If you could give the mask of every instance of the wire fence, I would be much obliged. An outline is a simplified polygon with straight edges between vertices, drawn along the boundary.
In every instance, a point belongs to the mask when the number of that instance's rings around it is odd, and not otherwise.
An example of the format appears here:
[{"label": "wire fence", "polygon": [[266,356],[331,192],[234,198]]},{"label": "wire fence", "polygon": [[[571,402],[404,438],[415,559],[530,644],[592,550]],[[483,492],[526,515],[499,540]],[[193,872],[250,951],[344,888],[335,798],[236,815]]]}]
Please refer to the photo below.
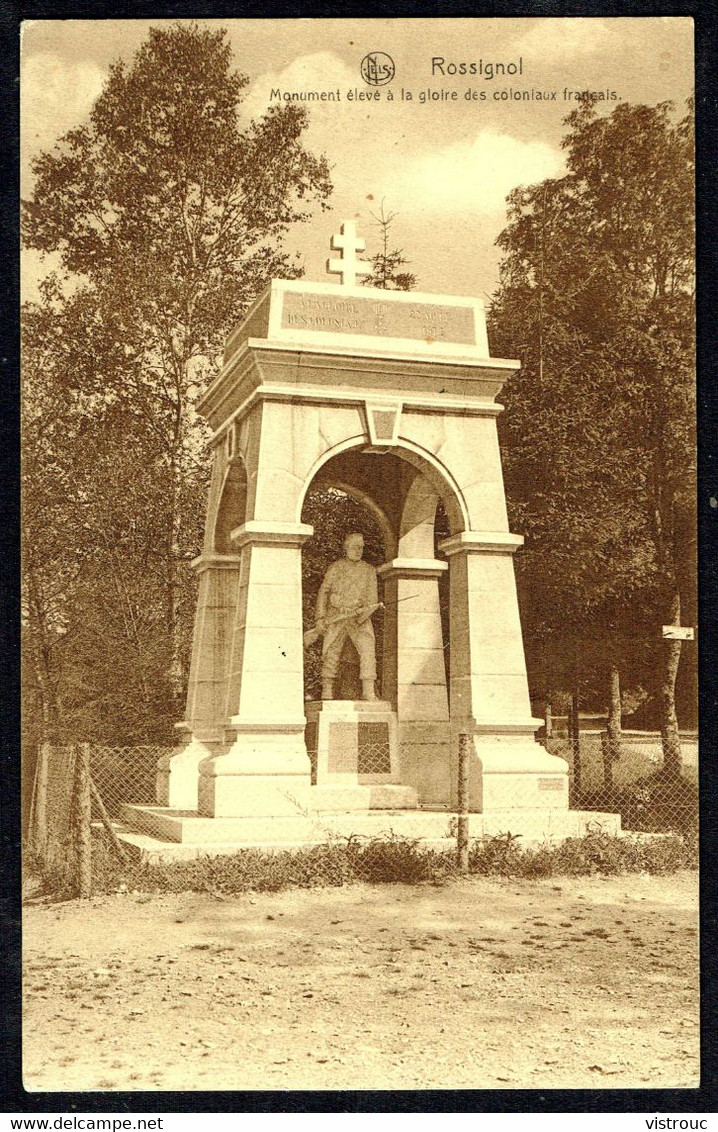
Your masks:
[{"label": "wire fence", "polygon": [[119,861],[129,864],[130,856],[119,840],[121,807],[128,802],[151,806],[155,802],[157,763],[162,755],[172,753],[171,749],[157,746],[116,747],[85,744],[58,746],[43,743],[38,747],[26,844],[28,864],[42,873],[46,887],[53,891],[84,896],[89,895],[93,885],[92,858],[108,846]]},{"label": "wire fence", "polygon": [[572,809],[620,812],[623,829],[642,832],[698,832],[698,740],[695,734],[683,735],[680,746],[680,774],[669,772],[664,761],[663,743],[660,734],[626,732],[613,740],[606,731],[582,732],[578,739],[558,736],[544,741],[547,751],[566,760],[569,770],[569,803]]},{"label": "wire fence", "polygon": [[[42,876],[45,891],[83,898],[100,891],[207,889],[214,892],[281,887],[285,884],[340,884],[350,879],[415,882],[451,872],[506,870],[526,843],[562,843],[565,858],[568,843],[593,834],[591,868],[601,868],[620,828],[612,815],[619,815],[623,832],[676,835],[685,842],[696,838],[698,819],[698,742],[690,735],[681,742],[681,773],[666,774],[660,736],[627,734],[617,741],[599,732],[581,734],[578,740],[559,736],[543,741],[548,752],[567,761],[569,774],[569,813],[545,794],[542,811],[526,808],[520,817],[521,838],[517,834],[515,784],[504,812],[470,813],[471,740],[462,736],[454,801],[417,806],[406,789],[389,782],[390,757],[384,741],[355,744],[331,767],[336,777],[310,801],[287,794],[288,812],[282,817],[249,819],[237,850],[229,855],[223,823],[155,805],[158,760],[177,752],[160,746],[42,745],[38,753],[26,847],[31,868]],[[309,742],[314,782],[317,770],[316,755]],[[126,805],[138,806],[130,822]],[[187,832],[187,818],[200,832]]]},{"label": "wire fence", "polygon": [[126,803],[152,805],[156,799],[156,779],[158,762],[162,757],[173,753],[173,749],[154,745],[119,747],[93,745],[90,749],[90,771],[93,781],[110,817],[119,818],[122,805]]}]

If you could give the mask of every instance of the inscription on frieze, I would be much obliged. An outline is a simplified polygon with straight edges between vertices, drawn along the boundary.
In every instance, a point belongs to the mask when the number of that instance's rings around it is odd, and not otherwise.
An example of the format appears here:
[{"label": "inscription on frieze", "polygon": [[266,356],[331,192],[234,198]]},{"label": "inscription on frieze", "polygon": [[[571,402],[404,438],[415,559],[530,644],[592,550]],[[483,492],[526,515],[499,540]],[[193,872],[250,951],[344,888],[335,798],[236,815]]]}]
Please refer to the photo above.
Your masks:
[{"label": "inscription on frieze", "polygon": [[286,291],[283,297],[281,324],[282,330],[312,331],[326,333],[346,334],[434,341],[466,345],[476,345],[473,308],[444,304],[401,302],[380,299],[337,296],[315,293]]}]

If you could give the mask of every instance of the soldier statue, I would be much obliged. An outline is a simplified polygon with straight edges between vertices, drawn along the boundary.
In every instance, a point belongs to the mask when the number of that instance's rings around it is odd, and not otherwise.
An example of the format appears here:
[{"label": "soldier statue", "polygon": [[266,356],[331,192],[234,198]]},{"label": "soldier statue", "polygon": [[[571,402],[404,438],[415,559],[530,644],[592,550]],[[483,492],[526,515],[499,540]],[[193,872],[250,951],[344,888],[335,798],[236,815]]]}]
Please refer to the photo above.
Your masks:
[{"label": "soldier statue", "polygon": [[322,661],[322,700],[333,699],[334,681],[338,673],[342,649],[347,638],[351,640],[359,656],[363,700],[375,700],[376,660],[375,636],[370,617],[380,605],[377,595],[377,580],[376,569],[363,559],[364,539],[362,533],[352,532],[344,538],[344,557],[336,561],[328,568],[319,591],[316,610],[316,635],[323,634]]}]

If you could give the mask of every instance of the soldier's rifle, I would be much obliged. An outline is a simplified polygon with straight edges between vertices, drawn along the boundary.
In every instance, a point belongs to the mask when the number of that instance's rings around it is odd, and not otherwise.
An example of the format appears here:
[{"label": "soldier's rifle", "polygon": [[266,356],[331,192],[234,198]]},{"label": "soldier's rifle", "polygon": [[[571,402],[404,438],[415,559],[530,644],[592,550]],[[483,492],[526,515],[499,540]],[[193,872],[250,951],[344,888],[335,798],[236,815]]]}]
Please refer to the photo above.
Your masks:
[{"label": "soldier's rifle", "polygon": [[378,609],[397,604],[403,601],[417,597],[419,595],[408,595],[402,598],[387,602],[379,602],[357,607],[331,618],[322,621],[321,628],[318,624],[305,632],[303,638],[304,648],[309,647],[317,641],[328,627],[341,621],[350,619],[366,612],[372,613]]}]

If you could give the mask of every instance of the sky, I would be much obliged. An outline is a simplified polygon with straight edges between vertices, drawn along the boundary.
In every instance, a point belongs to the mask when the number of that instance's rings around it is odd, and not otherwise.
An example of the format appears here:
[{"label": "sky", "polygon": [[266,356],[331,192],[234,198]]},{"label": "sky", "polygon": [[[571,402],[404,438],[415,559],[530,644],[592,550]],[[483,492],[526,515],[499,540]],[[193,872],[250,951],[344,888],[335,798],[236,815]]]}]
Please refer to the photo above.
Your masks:
[{"label": "sky", "polygon": [[[237,67],[250,78],[241,112],[247,120],[266,111],[273,88],[284,92],[339,91],[340,100],[309,103],[310,121],[304,144],[329,158],[334,188],[328,211],[293,229],[286,245],[300,254],[307,278],[325,281],[330,238],[344,219],[355,219],[370,254],[379,250],[378,210],[394,213],[391,246],[403,248],[421,291],[489,298],[498,281],[499,251],[494,244],[506,221],[506,195],[515,187],[562,174],[564,119],[575,104],[563,92],[590,90],[607,94],[600,107],[608,112],[621,102],[650,104],[672,99],[680,114],[693,88],[693,22],[685,17],[533,18],[401,19],[199,20],[201,25],[226,27]],[[129,63],[151,27],[174,22],[158,20],[43,20],[25,22],[22,30],[21,131],[21,195],[32,194],[31,159],[85,120],[104,83],[111,63],[120,57]],[[361,59],[378,51],[392,57],[395,77],[383,86],[371,86],[362,79]],[[54,264],[31,251],[23,260],[23,297],[35,298],[38,278]],[[522,74],[450,74],[450,66],[499,64],[520,66]],[[349,92],[379,93],[379,100],[348,99]],[[514,93],[532,92],[532,101],[515,100]]]}]

